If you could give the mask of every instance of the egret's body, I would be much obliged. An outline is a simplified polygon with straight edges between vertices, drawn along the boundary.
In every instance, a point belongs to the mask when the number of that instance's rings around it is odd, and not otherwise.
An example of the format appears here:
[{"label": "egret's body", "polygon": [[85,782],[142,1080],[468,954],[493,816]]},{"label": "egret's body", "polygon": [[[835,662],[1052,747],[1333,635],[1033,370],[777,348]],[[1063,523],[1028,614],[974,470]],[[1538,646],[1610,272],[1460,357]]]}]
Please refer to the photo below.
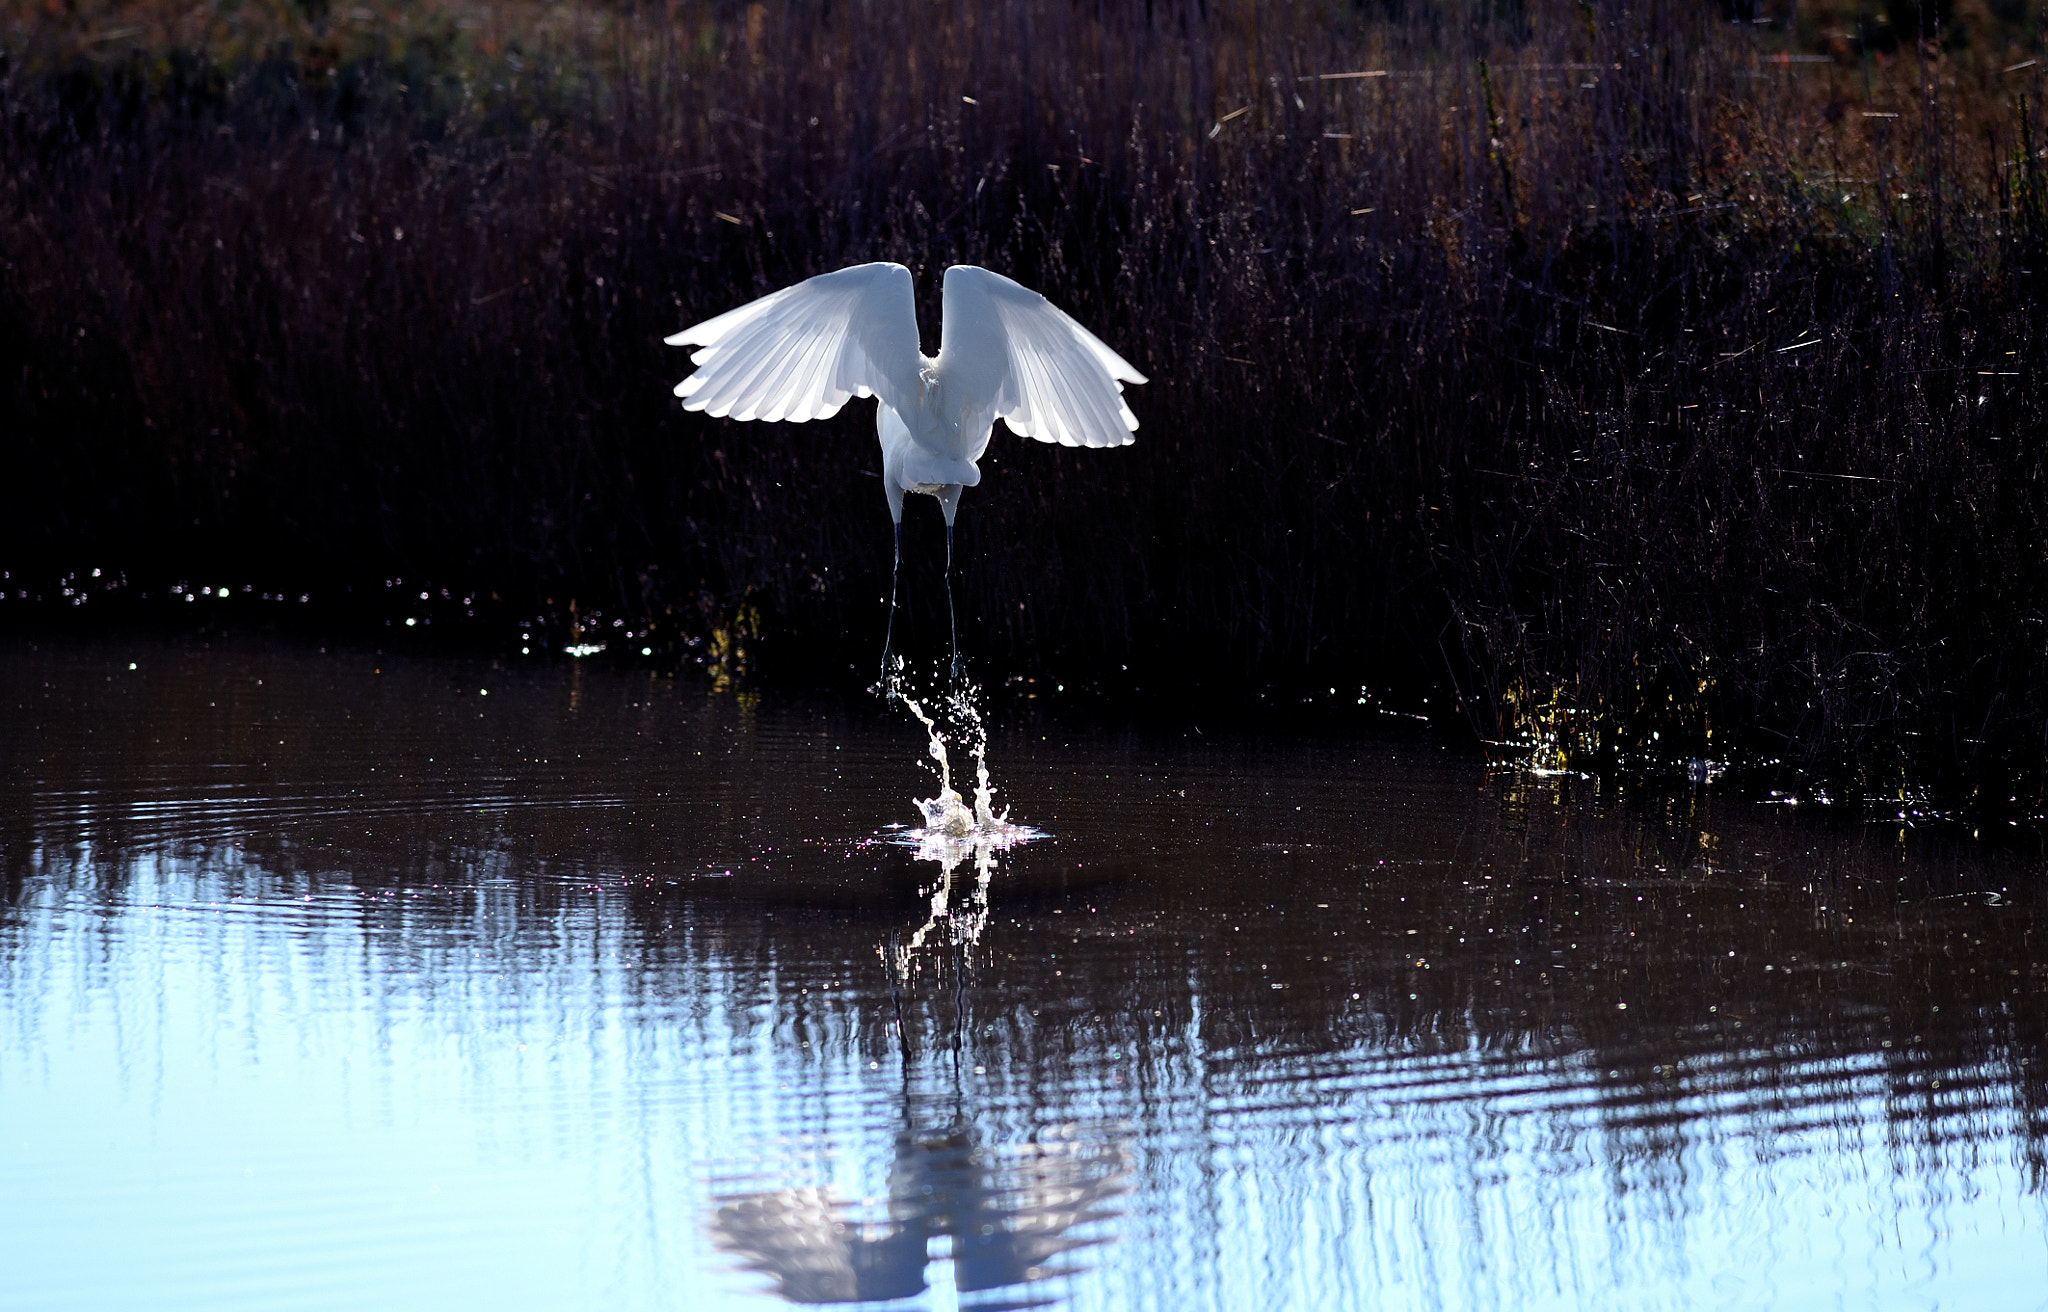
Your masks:
[{"label": "egret's body", "polygon": [[[883,483],[896,535],[896,565],[900,570],[902,513],[905,493],[932,494],[939,502],[946,521],[949,613],[952,530],[962,490],[980,483],[979,463],[998,417],[1020,435],[1070,446],[1117,446],[1129,443],[1139,422],[1122,399],[1122,382],[1146,382],[1128,362],[1039,294],[989,270],[963,264],[949,268],[944,276],[941,348],[936,358],[922,355],[909,270],[894,263],[871,263],[819,275],[667,337],[670,345],[697,345],[694,372],[674,389],[687,408],[719,417],[799,422],[832,416],[852,397],[876,396]],[[885,638],[884,679],[890,674],[889,641]],[[960,669],[956,629],[953,670]]]}]

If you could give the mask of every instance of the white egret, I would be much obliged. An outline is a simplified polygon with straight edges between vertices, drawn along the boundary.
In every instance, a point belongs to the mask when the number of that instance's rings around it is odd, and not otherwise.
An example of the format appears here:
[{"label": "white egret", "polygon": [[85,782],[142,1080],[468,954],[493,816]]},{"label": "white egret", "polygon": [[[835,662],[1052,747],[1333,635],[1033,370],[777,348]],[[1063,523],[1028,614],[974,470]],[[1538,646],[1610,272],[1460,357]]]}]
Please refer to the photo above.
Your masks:
[{"label": "white egret", "polygon": [[802,422],[832,416],[852,397],[876,397],[883,484],[895,531],[895,569],[883,659],[883,686],[889,686],[904,495],[915,491],[938,498],[947,527],[946,585],[953,640],[952,677],[961,672],[950,582],[953,525],[961,492],[981,481],[978,466],[998,417],[1018,435],[1080,448],[1128,445],[1139,422],[1122,398],[1122,384],[1147,381],[1126,360],[1041,295],[987,268],[954,265],[944,273],[941,348],[936,359],[922,355],[910,271],[899,263],[875,262],[816,276],[666,337],[669,345],[696,345],[695,371],[674,389],[689,410],[742,420]]}]

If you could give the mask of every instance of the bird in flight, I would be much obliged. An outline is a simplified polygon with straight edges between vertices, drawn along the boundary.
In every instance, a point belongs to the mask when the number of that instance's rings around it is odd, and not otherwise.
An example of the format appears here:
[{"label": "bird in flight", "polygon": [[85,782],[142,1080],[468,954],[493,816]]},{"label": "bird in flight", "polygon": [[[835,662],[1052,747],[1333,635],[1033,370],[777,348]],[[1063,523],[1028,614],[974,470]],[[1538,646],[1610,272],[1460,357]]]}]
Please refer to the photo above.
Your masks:
[{"label": "bird in flight", "polygon": [[925,493],[938,499],[947,527],[946,582],[955,682],[962,673],[950,582],[954,521],[963,488],[975,486],[996,418],[1018,435],[1073,447],[1111,447],[1129,444],[1139,422],[1122,397],[1122,384],[1147,382],[1128,362],[1042,295],[986,268],[955,264],[944,274],[940,350],[936,358],[922,355],[910,271],[900,264],[876,261],[813,277],[666,337],[669,345],[695,345],[694,372],[674,389],[688,410],[741,420],[802,422],[832,416],[851,398],[875,396],[885,491],[895,531],[895,556],[881,686],[893,687],[892,645],[905,493]]}]

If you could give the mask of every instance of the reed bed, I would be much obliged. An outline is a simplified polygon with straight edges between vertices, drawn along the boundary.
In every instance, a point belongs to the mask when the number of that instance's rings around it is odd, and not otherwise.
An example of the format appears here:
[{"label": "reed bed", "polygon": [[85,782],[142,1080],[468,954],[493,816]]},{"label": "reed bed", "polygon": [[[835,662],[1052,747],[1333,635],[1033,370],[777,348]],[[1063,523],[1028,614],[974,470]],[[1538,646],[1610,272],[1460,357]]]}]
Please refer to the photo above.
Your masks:
[{"label": "reed bed", "polygon": [[[960,518],[962,620],[982,677],[1353,717],[1420,715],[1468,732],[1504,760],[1678,781],[1734,770],[1752,784],[1914,814],[2039,815],[2048,799],[2048,497],[2038,379],[2047,255],[2039,17],[2020,7],[1753,10],[1551,2],[1448,6],[1004,1],[954,9],[879,3],[354,5],[306,3],[7,5],[0,29],[0,430],[7,432],[0,561],[23,580],[97,566],[143,581],[210,573],[334,596],[427,587],[542,627],[529,642],[621,628],[615,649],[850,685],[871,675],[890,563],[867,406],[815,425],[739,425],[683,414],[668,389],[688,368],[662,334],[809,274],[872,258],[912,267],[929,336],[944,266],[982,262],[1046,292],[1148,373],[1134,447],[1073,453],[1001,436]],[[937,642],[937,515],[909,517],[913,640]]]}]

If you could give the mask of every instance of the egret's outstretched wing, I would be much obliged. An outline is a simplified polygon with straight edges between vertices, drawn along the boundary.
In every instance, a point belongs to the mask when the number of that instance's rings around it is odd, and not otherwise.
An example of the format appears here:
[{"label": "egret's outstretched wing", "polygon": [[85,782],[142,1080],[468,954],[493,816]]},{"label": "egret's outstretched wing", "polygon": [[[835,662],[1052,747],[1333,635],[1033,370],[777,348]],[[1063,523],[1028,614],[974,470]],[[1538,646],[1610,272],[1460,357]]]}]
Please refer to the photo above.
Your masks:
[{"label": "egret's outstretched wing", "polygon": [[1107,447],[1129,443],[1139,422],[1122,398],[1121,382],[1144,383],[1146,379],[1109,347],[1040,294],[988,269],[962,265],[946,270],[943,294],[942,346],[938,367],[953,394],[983,402],[1017,434],[1069,446]]},{"label": "egret's outstretched wing", "polygon": [[689,409],[737,419],[799,422],[831,416],[853,396],[877,395],[897,409],[915,405],[919,392],[920,353],[910,272],[902,265],[878,261],[816,276],[686,329],[665,339],[669,345],[699,344],[691,359],[698,369],[674,389]]}]

